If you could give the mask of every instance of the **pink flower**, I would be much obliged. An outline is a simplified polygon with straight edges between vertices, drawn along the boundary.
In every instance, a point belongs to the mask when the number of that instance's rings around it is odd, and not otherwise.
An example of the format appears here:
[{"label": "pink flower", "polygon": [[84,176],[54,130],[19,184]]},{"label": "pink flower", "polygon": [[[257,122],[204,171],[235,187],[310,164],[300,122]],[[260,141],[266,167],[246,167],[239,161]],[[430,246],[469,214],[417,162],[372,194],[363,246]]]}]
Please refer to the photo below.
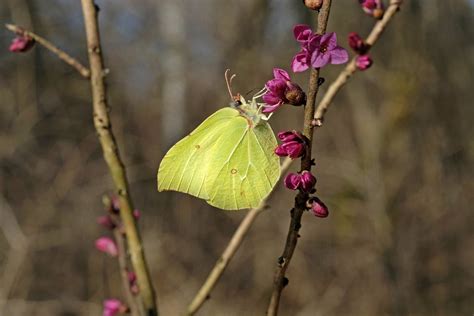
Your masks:
[{"label": "pink flower", "polygon": [[102,226],[106,228],[107,229],[113,230],[116,226],[112,219],[109,215],[105,215],[97,218],[97,223]]},{"label": "pink flower", "polygon": [[347,51],[343,48],[337,45],[337,38],[335,33],[331,32],[311,40],[317,42],[317,49],[312,53],[311,58],[311,65],[315,68],[320,68],[324,66],[329,63],[334,64],[342,64],[347,62],[349,58]]},{"label": "pink flower", "polygon": [[384,11],[384,6],[382,0],[358,0],[361,5],[365,13],[374,17],[375,18],[380,19],[383,17]]},{"label": "pink flower", "polygon": [[294,131],[288,131],[286,132],[282,132],[278,133],[278,138],[283,142],[275,150],[275,154],[281,157],[288,156],[293,159],[300,157],[304,155],[306,151],[307,143],[306,139],[301,133]]},{"label": "pink flower", "polygon": [[98,250],[107,254],[115,258],[118,254],[118,249],[116,244],[114,240],[108,237],[99,237],[95,242],[95,246]]},{"label": "pink flower", "polygon": [[114,315],[125,313],[127,310],[127,308],[120,300],[111,298],[113,299],[106,299],[103,303],[103,316],[116,316]]},{"label": "pink flower", "polygon": [[316,183],[316,178],[308,171],[304,170],[301,174],[291,173],[288,174],[285,178],[284,182],[285,186],[289,189],[294,190],[300,189],[301,191],[309,193],[313,190],[314,186]]},{"label": "pink flower", "polygon": [[373,62],[372,58],[368,55],[358,55],[356,59],[356,65],[359,70],[363,71],[369,68],[373,63]]},{"label": "pink flower", "polygon": [[22,52],[26,52],[31,49],[34,45],[36,41],[32,38],[26,35],[22,35],[18,34],[12,41],[9,47],[9,51],[12,52],[17,53]]},{"label": "pink flower", "polygon": [[337,38],[335,33],[329,33],[321,36],[312,32],[309,26],[305,25],[296,25],[294,28],[294,36],[301,46],[301,50],[293,58],[291,65],[293,72],[301,72],[306,70],[311,66],[315,68],[319,68],[324,66],[329,63],[334,64],[341,64],[348,61],[348,54],[345,49],[337,45]]},{"label": "pink flower", "polygon": [[320,199],[316,197],[312,197],[310,201],[311,203],[311,211],[315,216],[323,218],[327,217],[329,215],[329,211],[327,207]]},{"label": "pink flower", "polygon": [[263,112],[267,113],[272,112],[279,108],[282,104],[291,104],[296,106],[304,104],[306,100],[306,96],[300,87],[296,84],[292,82],[288,74],[284,69],[274,68],[273,71],[274,78],[268,81],[265,86],[268,91],[262,96],[265,103]]},{"label": "pink flower", "polygon": [[358,54],[362,54],[366,53],[369,48],[369,46],[362,38],[359,34],[355,32],[351,32],[348,37],[348,42],[350,47]]}]

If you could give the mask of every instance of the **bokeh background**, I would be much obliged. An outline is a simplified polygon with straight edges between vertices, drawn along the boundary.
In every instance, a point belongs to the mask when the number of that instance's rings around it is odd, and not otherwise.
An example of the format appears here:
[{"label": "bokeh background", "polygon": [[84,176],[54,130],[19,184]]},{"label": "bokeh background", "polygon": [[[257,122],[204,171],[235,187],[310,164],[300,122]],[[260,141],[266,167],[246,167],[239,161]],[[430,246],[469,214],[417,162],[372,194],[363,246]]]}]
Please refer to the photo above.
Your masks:
[{"label": "bokeh background", "polygon": [[[474,33],[473,4],[465,0],[407,1],[372,52],[375,64],[368,72],[358,73],[337,97],[314,141],[319,196],[330,206],[331,215],[324,220],[305,213],[300,240],[288,274],[290,282],[282,297],[280,315],[470,315],[474,313],[473,114]],[[112,121],[129,174],[135,205],[143,212],[140,225],[162,315],[177,315],[184,311],[246,212],[223,212],[184,194],[156,191],[156,170],[167,149],[206,117],[229,102],[223,75],[227,67],[237,74],[234,89],[242,93],[261,88],[275,67],[287,68],[299,47],[292,37],[293,24],[314,22],[300,1],[272,0],[114,1],[99,0],[100,19],[108,76]],[[104,213],[100,198],[113,188],[92,126],[89,82],[40,46],[25,54],[10,54],[7,49],[13,35],[2,28],[0,42],[0,315],[100,315],[103,298],[122,297],[117,262],[94,249],[94,239],[107,233],[96,224],[96,217]],[[284,245],[294,193],[278,185],[269,210],[261,214],[199,315],[263,315],[270,296],[274,268]],[[46,37],[86,64],[87,59],[80,1],[5,0],[0,2],[0,23],[17,23]],[[341,44],[347,48],[346,36],[352,30],[366,36],[374,22],[360,10],[356,0],[334,1],[328,30],[337,32]],[[272,117],[273,130],[296,129],[302,124],[302,109],[286,105]],[[343,66],[328,66],[322,71],[327,83],[333,80]],[[308,72],[292,76],[303,87],[307,86]]]}]

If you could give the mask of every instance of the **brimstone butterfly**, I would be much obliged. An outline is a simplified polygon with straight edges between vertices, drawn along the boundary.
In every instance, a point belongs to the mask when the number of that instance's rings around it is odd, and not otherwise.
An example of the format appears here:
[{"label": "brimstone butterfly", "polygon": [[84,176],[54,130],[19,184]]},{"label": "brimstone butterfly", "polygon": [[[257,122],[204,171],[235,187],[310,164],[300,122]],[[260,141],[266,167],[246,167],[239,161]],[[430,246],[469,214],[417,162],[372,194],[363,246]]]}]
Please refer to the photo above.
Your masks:
[{"label": "brimstone butterfly", "polygon": [[274,154],[274,150],[277,146],[277,142],[271,127],[266,121],[266,116],[261,113],[261,107],[256,101],[257,95],[250,102],[246,102],[241,96],[239,102],[234,102],[233,106],[220,109],[209,117],[187,136],[174,145],[167,153],[160,164],[158,172],[158,191],[171,190],[187,193],[205,200],[211,205],[226,210],[235,210],[256,207],[270,193],[280,176],[280,169],[279,158]]}]

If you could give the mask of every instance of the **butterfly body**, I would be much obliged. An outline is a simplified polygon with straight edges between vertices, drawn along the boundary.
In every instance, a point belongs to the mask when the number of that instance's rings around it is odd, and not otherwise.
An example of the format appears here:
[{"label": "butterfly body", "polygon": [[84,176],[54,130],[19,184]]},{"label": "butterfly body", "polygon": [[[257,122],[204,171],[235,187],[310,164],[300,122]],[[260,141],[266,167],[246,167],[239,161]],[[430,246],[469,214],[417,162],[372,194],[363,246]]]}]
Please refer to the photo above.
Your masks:
[{"label": "butterfly body", "polygon": [[227,107],[219,110],[210,116],[193,131],[170,149],[161,162],[158,173],[158,191],[171,190],[186,193],[205,200],[211,205],[226,210],[234,210],[255,207],[270,193],[279,178],[280,172],[279,159],[273,152],[278,143],[269,124],[263,120],[257,105],[254,100],[248,103],[243,100],[238,107]]}]

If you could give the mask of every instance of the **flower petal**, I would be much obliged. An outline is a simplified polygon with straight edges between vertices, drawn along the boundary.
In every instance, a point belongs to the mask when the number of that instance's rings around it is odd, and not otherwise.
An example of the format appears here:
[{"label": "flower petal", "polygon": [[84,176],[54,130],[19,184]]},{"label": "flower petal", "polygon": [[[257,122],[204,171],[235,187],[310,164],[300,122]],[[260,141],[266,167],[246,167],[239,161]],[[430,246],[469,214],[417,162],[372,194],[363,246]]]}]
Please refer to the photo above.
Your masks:
[{"label": "flower petal", "polygon": [[264,95],[263,95],[262,99],[263,99],[265,104],[268,105],[272,106],[274,105],[281,104],[282,102],[281,98],[276,95],[275,95],[272,93],[268,93]]},{"label": "flower petal", "polygon": [[337,47],[330,51],[331,63],[332,64],[341,64],[346,63],[349,59],[348,52],[343,48],[339,46],[337,46]]},{"label": "flower petal", "polygon": [[267,81],[266,85],[265,85],[267,89],[276,95],[283,96],[286,88],[286,81],[278,78],[277,78],[275,79],[274,79]]},{"label": "flower petal", "polygon": [[296,24],[293,30],[294,36],[297,41],[301,43],[303,43],[307,41],[312,33],[311,29],[308,25],[302,24],[298,24],[297,26]]},{"label": "flower petal", "polygon": [[264,113],[268,113],[276,111],[282,104],[281,102],[279,103],[278,103],[274,105],[266,105],[262,106],[264,107],[262,111]]},{"label": "flower petal", "polygon": [[308,69],[309,67],[307,60],[307,53],[304,51],[302,51],[297,54],[294,57],[292,61],[291,66],[293,72],[302,72]]},{"label": "flower petal", "polygon": [[290,77],[288,73],[284,70],[279,68],[274,68],[273,71],[274,78],[279,79],[285,80],[286,81],[290,81]]},{"label": "flower petal", "polygon": [[335,32],[331,32],[326,34],[325,34],[322,36],[321,43],[323,43],[328,46],[327,47],[328,50],[332,50],[337,47],[337,37]]},{"label": "flower petal", "polygon": [[321,53],[318,51],[314,51],[311,59],[311,63],[312,67],[316,68],[320,68],[326,65],[330,60],[330,54],[328,53]]}]

